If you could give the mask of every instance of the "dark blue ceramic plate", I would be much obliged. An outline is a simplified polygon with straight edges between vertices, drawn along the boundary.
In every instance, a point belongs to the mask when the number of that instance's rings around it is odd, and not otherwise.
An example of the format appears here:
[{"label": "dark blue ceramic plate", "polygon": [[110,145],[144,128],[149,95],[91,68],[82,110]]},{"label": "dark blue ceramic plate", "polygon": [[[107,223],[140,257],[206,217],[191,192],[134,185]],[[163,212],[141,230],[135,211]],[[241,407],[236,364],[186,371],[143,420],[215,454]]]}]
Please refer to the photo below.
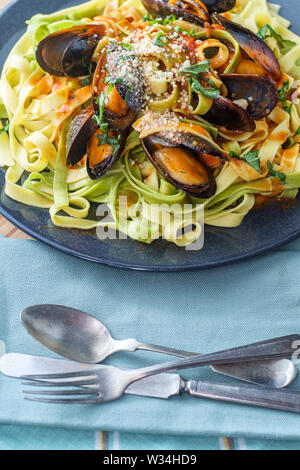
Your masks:
[{"label": "dark blue ceramic plate", "polygon": [[[205,268],[229,263],[260,254],[292,240],[300,235],[300,203],[293,208],[286,211],[275,205],[253,212],[247,216],[240,228],[228,229],[212,227],[206,227],[206,238],[204,248],[200,251],[188,251],[163,241],[158,241],[149,246],[130,240],[116,240],[100,241],[93,234],[80,231],[62,229],[53,227],[49,218],[48,211],[29,207],[13,201],[4,194],[4,172],[0,170],[0,212],[8,219],[26,233],[66,253],[88,260],[113,266],[134,269],[157,271],[175,271]],[[25,30],[25,21],[36,13],[48,13],[82,2],[74,0],[65,0],[62,4],[61,0],[15,0],[0,16],[0,58],[1,66],[12,47]],[[300,13],[298,13],[298,0],[282,0],[276,3],[284,3],[282,14],[293,21],[293,30],[300,33]]]}]

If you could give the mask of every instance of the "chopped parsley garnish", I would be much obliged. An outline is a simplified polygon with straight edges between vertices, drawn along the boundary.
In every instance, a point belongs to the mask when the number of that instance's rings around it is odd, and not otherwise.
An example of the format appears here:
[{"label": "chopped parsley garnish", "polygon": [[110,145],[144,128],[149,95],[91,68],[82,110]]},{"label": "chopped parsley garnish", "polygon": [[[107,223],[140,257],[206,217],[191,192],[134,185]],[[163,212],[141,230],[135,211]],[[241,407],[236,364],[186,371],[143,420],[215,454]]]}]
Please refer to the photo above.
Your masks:
[{"label": "chopped parsley garnish", "polygon": [[149,22],[150,25],[158,24],[165,25],[172,25],[175,21],[176,19],[174,15],[170,15],[164,18],[163,18],[156,16],[153,20],[150,15],[151,14],[148,14],[143,17],[143,21],[145,22]]},{"label": "chopped parsley garnish", "polygon": [[116,137],[110,137],[107,132],[100,131],[103,133],[101,134],[97,133],[96,136],[98,140],[98,146],[101,146],[106,144],[110,145],[113,149],[114,153],[115,152],[119,149],[120,145],[120,136]]},{"label": "chopped parsley garnish", "polygon": [[93,118],[97,123],[101,131],[107,131],[108,124],[104,122],[104,118],[103,120],[105,105],[107,104],[108,96],[108,95],[102,92],[99,98],[95,98],[95,101],[98,106],[99,111],[98,114],[94,114]]},{"label": "chopped parsley garnish", "polygon": [[159,47],[166,47],[164,46],[170,43],[170,39],[168,37],[164,37],[163,33],[162,32],[158,32],[156,36],[153,41],[153,44]]},{"label": "chopped parsley garnish", "polygon": [[109,85],[107,92],[107,95],[109,95],[115,85],[119,83],[125,86],[127,90],[126,95],[124,100],[126,103],[128,99],[132,88],[132,84],[126,83],[121,77],[113,78],[109,75],[104,79],[104,83]]},{"label": "chopped parsley garnish", "polygon": [[283,86],[278,89],[278,91],[279,99],[282,104],[283,109],[290,114],[291,113],[292,105],[291,103],[290,106],[287,102],[287,100],[286,96],[290,88],[289,81],[287,80],[283,82]]},{"label": "chopped parsley garnish", "polygon": [[[187,81],[190,85],[193,92],[198,93],[202,93],[205,97],[213,99],[219,98],[220,94],[220,90],[212,80],[202,75],[210,72],[210,61],[203,61],[203,62],[181,69],[180,72],[181,73],[188,76]],[[199,80],[205,81],[210,87],[205,87]]]},{"label": "chopped parsley garnish", "polygon": [[0,134],[1,136],[4,132],[8,133],[9,131],[9,127],[10,125],[8,119],[6,122],[0,130]]},{"label": "chopped parsley garnish", "polygon": [[116,51],[118,47],[121,47],[121,49],[126,50],[133,50],[133,46],[130,44],[126,44],[128,43],[114,41],[110,40],[109,43],[109,48],[107,49],[107,53],[109,54]]},{"label": "chopped parsley garnish", "polygon": [[[98,140],[98,147],[106,144],[110,145],[113,149],[114,154],[120,147],[120,136],[114,137],[109,136],[108,123],[104,122],[104,110],[106,105],[108,104],[109,100],[108,94],[102,92],[99,98],[96,98],[95,101],[98,106],[99,110],[99,114],[94,114],[93,118],[97,123],[102,134],[97,133],[96,136]],[[112,87],[114,86],[112,83]]]},{"label": "chopped parsley garnish", "polygon": [[198,33],[197,33],[193,30],[186,31],[186,30],[178,26],[177,25],[174,29],[176,32],[181,33],[185,33],[190,36],[195,37],[197,37]]},{"label": "chopped parsley garnish", "polygon": [[267,23],[264,27],[259,30],[257,34],[260,38],[264,40],[270,37],[273,37],[276,41],[282,55],[283,54],[284,55],[289,52],[292,48],[296,46],[296,43],[292,41],[284,39],[268,24]]},{"label": "chopped parsley garnish", "polygon": [[277,177],[280,181],[280,183],[285,184],[286,180],[286,174],[283,173],[279,171],[273,169],[272,163],[269,161],[268,160],[267,164],[270,176],[272,176]]},{"label": "chopped parsley garnish", "polygon": [[233,151],[230,151],[230,157],[233,158],[240,160],[245,161],[252,167],[261,174],[262,174],[260,163],[259,152],[260,151],[256,150],[247,153],[243,155],[243,158],[238,155]]},{"label": "chopped parsley garnish", "polygon": [[125,43],[122,42],[118,44],[120,45],[122,49],[126,49],[133,50],[133,46],[130,44]]},{"label": "chopped parsley garnish", "polygon": [[116,65],[118,65],[121,61],[125,61],[132,60],[135,58],[135,55],[130,54],[128,55],[120,55],[114,63]]}]

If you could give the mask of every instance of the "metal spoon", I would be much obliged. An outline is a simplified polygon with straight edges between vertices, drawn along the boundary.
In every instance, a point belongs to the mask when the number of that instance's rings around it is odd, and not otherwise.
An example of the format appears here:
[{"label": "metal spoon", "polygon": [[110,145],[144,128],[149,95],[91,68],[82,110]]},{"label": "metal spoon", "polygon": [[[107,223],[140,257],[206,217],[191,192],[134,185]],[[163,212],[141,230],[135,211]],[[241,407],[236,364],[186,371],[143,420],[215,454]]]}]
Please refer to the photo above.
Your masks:
[{"label": "metal spoon", "polygon": [[[25,328],[37,341],[58,354],[72,360],[84,363],[100,363],[113,354],[120,351],[129,351],[144,350],[187,358],[200,354],[139,342],[135,339],[119,340],[113,339],[105,325],[97,319],[81,311],[72,308],[56,305],[35,305],[27,308],[21,312],[21,319]],[[290,384],[296,378],[297,370],[293,362],[287,359],[278,359],[265,361],[210,366],[215,372],[249,382],[281,388]]]}]

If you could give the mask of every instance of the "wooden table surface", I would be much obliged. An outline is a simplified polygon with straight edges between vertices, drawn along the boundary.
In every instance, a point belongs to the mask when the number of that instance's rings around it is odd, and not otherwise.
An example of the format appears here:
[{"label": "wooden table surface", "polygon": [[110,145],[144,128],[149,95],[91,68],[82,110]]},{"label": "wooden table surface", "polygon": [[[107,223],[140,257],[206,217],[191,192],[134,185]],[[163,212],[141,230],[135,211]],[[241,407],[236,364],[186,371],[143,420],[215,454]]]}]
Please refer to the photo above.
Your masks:
[{"label": "wooden table surface", "polygon": [[[0,234],[4,235],[5,237],[12,238],[30,238],[5,219],[5,218],[0,215]],[[7,4],[9,4],[11,0],[0,0],[0,9],[4,8]]]}]

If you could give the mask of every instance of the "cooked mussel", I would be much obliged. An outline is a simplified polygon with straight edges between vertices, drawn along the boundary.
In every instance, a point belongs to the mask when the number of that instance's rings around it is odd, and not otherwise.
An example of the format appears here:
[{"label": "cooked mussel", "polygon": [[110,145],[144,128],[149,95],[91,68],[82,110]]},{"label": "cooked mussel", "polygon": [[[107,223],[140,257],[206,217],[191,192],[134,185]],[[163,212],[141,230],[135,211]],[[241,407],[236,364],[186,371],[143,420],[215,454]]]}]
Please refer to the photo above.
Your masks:
[{"label": "cooked mussel", "polygon": [[102,142],[103,132],[98,128],[89,141],[87,148],[87,171],[90,178],[94,180],[98,179],[110,170],[112,166],[119,158],[124,148],[126,137],[125,133],[119,133],[116,131],[111,129],[107,131],[109,137]]},{"label": "cooked mussel", "polygon": [[181,122],[177,124],[170,122],[155,122],[147,119],[145,128],[141,126],[141,141],[146,153],[154,165],[162,175],[178,188],[193,196],[201,198],[210,198],[215,192],[216,186],[212,170],[223,165],[226,160],[226,156],[223,152],[211,139],[206,131],[199,125],[191,125],[187,123]]},{"label": "cooked mussel", "polygon": [[105,68],[111,80],[122,98],[130,108],[136,111],[142,111],[145,105],[145,79],[142,64],[139,56],[135,54],[131,48],[124,51],[124,45],[121,45],[116,41],[113,46],[113,50],[107,50],[106,57],[106,63]]},{"label": "cooked mussel", "polygon": [[60,31],[52,34],[43,39],[38,45],[36,51],[36,59],[42,69],[48,73],[58,76],[80,77],[88,74],[90,65],[95,49],[101,38],[105,36],[106,28],[102,25],[82,25]]},{"label": "cooked mussel", "polygon": [[245,132],[253,132],[255,129],[255,122],[246,110],[234,103],[230,99],[220,96],[213,104],[208,113],[203,116],[207,121],[217,126],[221,126],[226,128],[230,130]]},{"label": "cooked mussel", "polygon": [[94,114],[94,110],[92,106],[90,106],[83,110],[76,116],[75,116],[71,122],[68,134],[67,135],[66,148],[67,146],[67,165],[76,165],[83,157],[86,153],[87,143],[90,138],[96,130],[98,126],[96,122],[93,118]]},{"label": "cooked mussel", "polygon": [[269,115],[276,106],[278,102],[278,94],[275,85],[269,79],[254,75],[222,74],[220,77],[226,86],[228,91],[228,97],[232,100],[238,100],[242,99],[247,101],[248,103],[247,111],[251,118],[255,120],[261,119]]},{"label": "cooked mussel", "polygon": [[197,24],[202,26],[206,22],[211,22],[210,16],[203,2],[199,0],[142,0],[143,5],[149,13],[155,16],[165,17],[169,15],[173,15],[177,18],[179,18],[191,23]]},{"label": "cooked mussel", "polygon": [[275,80],[279,80],[281,76],[281,72],[279,63],[274,53],[266,43],[250,30],[236,23],[229,20],[223,16],[214,13],[213,19],[218,23],[238,42],[241,47],[253,60],[264,68]]},{"label": "cooked mussel", "polygon": [[209,198],[216,192],[216,184],[211,170],[203,163],[198,155],[189,148],[182,146],[178,146],[174,143],[169,141],[158,134],[154,134],[142,139],[142,144],[145,151],[152,163],[163,176],[175,186],[194,197],[203,198]]},{"label": "cooked mussel", "polygon": [[[141,109],[144,98],[144,80],[137,80],[139,77],[137,73],[129,76],[128,80],[118,78],[118,70],[113,68],[110,61],[107,60],[107,49],[105,49],[102,54],[95,71],[93,82],[93,103],[96,114],[99,112],[99,98],[102,94],[107,95],[103,114],[104,120],[114,128],[122,131],[126,129],[131,125],[135,118],[138,110]],[[134,80],[135,84],[130,83],[130,77]],[[116,59],[113,63],[117,62]]]}]

